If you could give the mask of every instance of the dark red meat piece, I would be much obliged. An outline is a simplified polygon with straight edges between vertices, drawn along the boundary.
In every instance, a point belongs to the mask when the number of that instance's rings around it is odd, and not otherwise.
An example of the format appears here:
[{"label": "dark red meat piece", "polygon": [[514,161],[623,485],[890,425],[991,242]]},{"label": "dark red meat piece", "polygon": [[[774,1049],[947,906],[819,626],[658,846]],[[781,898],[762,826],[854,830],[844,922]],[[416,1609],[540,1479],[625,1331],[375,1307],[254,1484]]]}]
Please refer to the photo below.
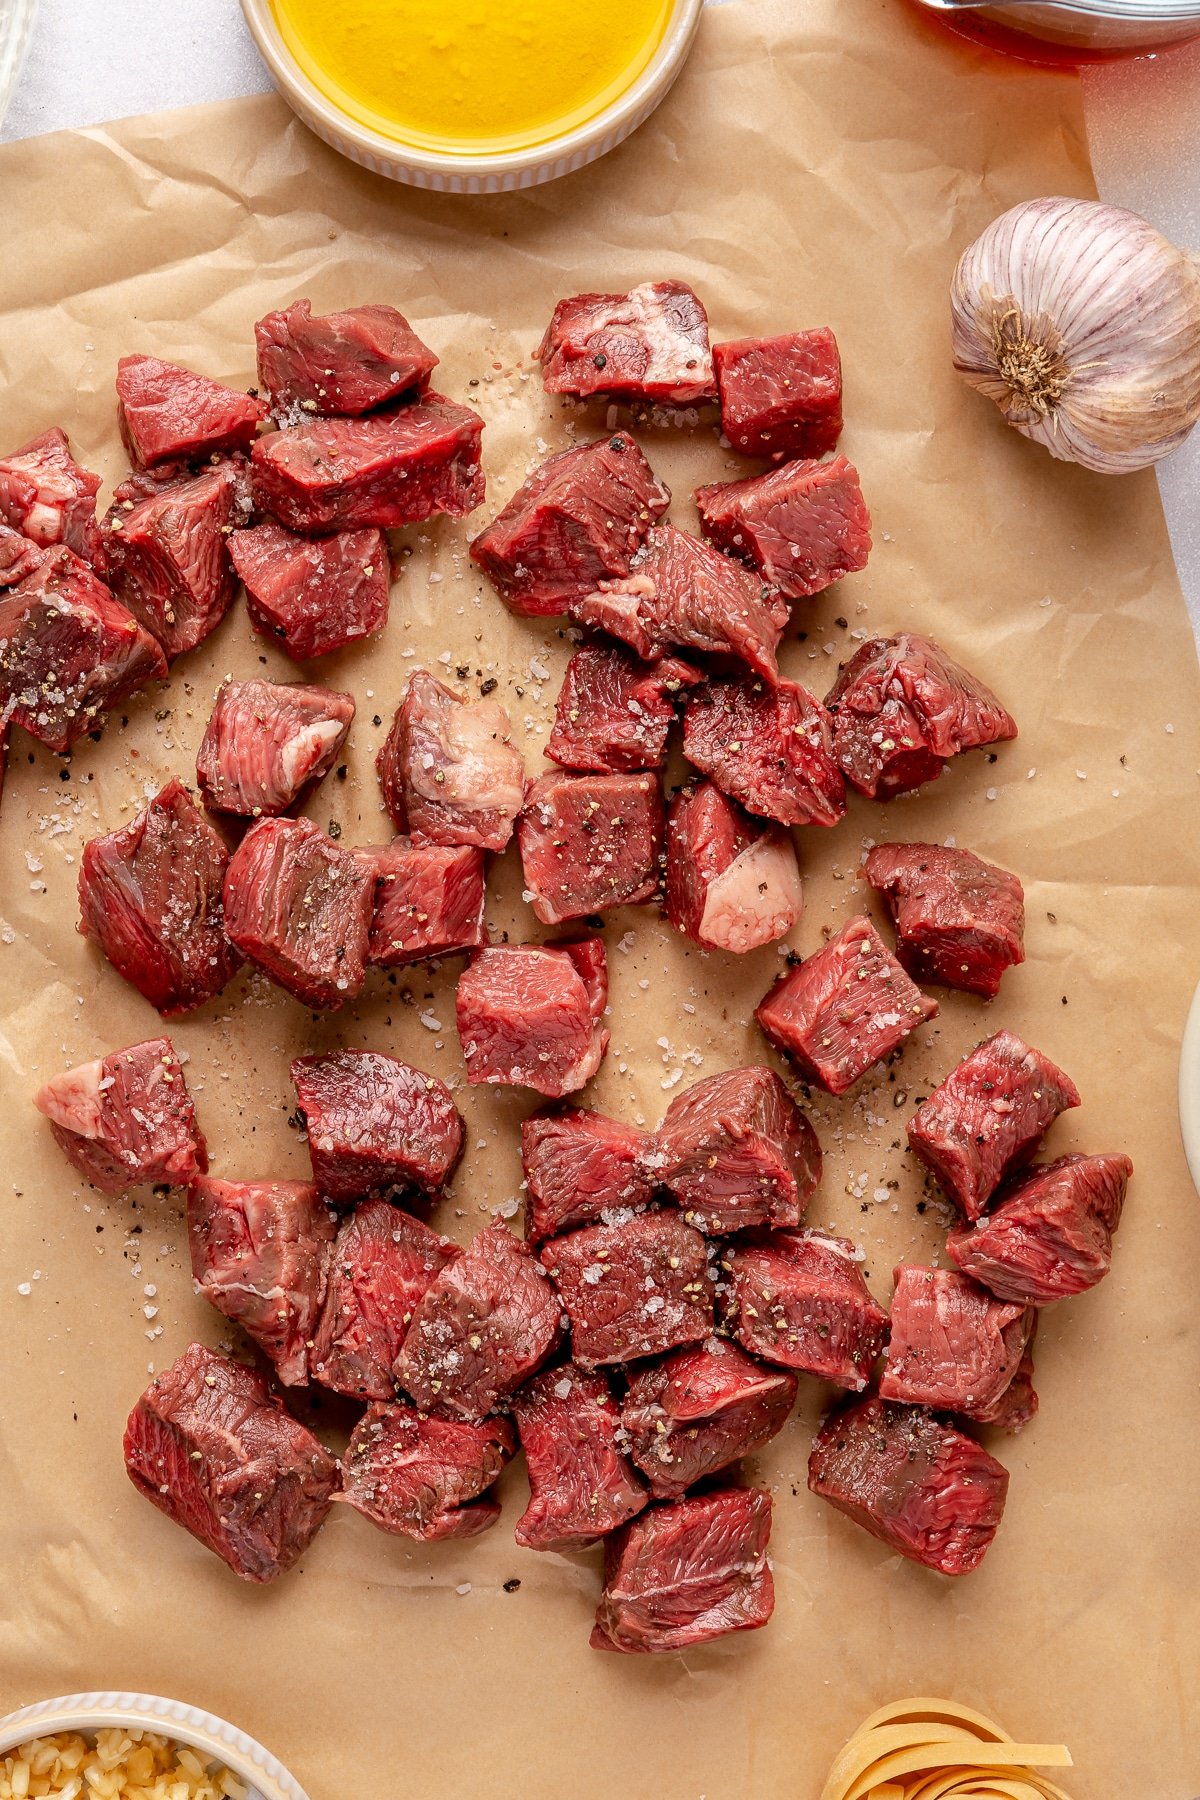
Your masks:
[{"label": "dark red meat piece", "polygon": [[695,1083],[673,1100],[654,1138],[649,1164],[658,1183],[667,1188],[689,1221],[708,1234],[722,1233],[762,1224],[795,1228],[821,1178],[822,1155],[814,1130],[777,1075],[763,1066],[730,1069]]},{"label": "dark red meat piece", "polygon": [[714,1337],[701,1346],[680,1348],[661,1362],[638,1370],[632,1377],[620,1416],[634,1461],[648,1479],[655,1498],[677,1498],[691,1486],[761,1448],[781,1431],[791,1412],[798,1390],[798,1375],[788,1370],[765,1367],[725,1340]]},{"label": "dark red meat piece", "polygon": [[253,627],[297,661],[322,656],[382,630],[388,619],[391,571],[386,539],[381,531],[372,529],[339,531],[316,539],[300,537],[269,519],[251,528],[233,533],[228,542],[230,558],[246,589],[248,610]]},{"label": "dark red meat piece", "polygon": [[640,284],[624,295],[588,293],[559,300],[535,358],[542,363],[545,391],[581,397],[602,394],[624,399],[683,404],[714,397],[715,385],[706,312],[694,291],[682,282],[671,280]]},{"label": "dark red meat piece", "polygon": [[570,602],[591,592],[602,581],[626,575],[652,524],[663,515],[670,501],[670,489],[658,481],[637,444],[624,433],[558,452],[539,466],[490,524],[470,543],[471,558],[483,569],[512,612],[522,616],[549,616],[564,613]]},{"label": "dark red meat piece", "polygon": [[975,1282],[955,1271],[902,1265],[896,1269],[886,1364],[878,1389],[882,1398],[978,1418],[993,1416],[1017,1372],[1034,1327],[1034,1309],[999,1302]]},{"label": "dark red meat piece", "polygon": [[653,1180],[645,1166],[651,1140],[646,1132],[583,1108],[563,1107],[536,1112],[523,1122],[521,1135],[523,1169],[527,1186],[526,1235],[533,1242],[626,1208],[641,1209],[648,1205],[653,1195]]},{"label": "dark red meat piece", "polygon": [[287,810],[310,785],[320,780],[333,765],[347,737],[356,707],[351,695],[321,687],[253,680],[241,682],[228,679],[221,687],[197,756],[197,779],[203,797],[209,808],[248,817],[277,815]]},{"label": "dark red meat piece", "polygon": [[120,358],[116,380],[118,419],[122,440],[136,470],[176,461],[199,462],[215,453],[248,449],[255,439],[258,425],[267,417],[267,407],[256,398],[180,366],[151,356],[133,355]]},{"label": "dark red meat piece", "polygon": [[477,1536],[495,1523],[501,1511],[499,1503],[487,1493],[515,1451],[514,1431],[506,1419],[494,1417],[477,1424],[427,1417],[404,1403],[373,1403],[355,1428],[343,1461],[343,1492],[338,1496],[383,1530],[424,1542]]},{"label": "dark red meat piece", "polygon": [[920,1410],[886,1403],[873,1396],[847,1405],[828,1416],[815,1441],[809,1465],[809,1487],[897,1553],[947,1575],[962,1575],[976,1568],[989,1548],[1001,1520],[1008,1486],[1008,1472],[972,1439]]},{"label": "dark red meat piece", "polygon": [[630,1653],[661,1653],[686,1650],[736,1631],[761,1628],[768,1622],[774,1607],[773,1579],[767,1556],[772,1510],[771,1496],[765,1489],[729,1487],[652,1506],[606,1542],[604,1588],[591,1638],[592,1648]]},{"label": "dark red meat piece", "polygon": [[616,1443],[621,1417],[605,1376],[587,1372],[568,1362],[543,1371],[513,1396],[512,1408],[528,1469],[531,1492],[530,1503],[514,1529],[517,1543],[525,1548],[565,1553],[586,1548],[633,1517],[647,1504],[647,1491]]},{"label": "dark red meat piece", "polygon": [[788,462],[762,475],[735,482],[712,484],[698,489],[695,495],[703,533],[722,549],[752,567],[764,581],[786,598],[808,597],[866,566],[872,545],[870,515],[863,497],[857,470],[843,455],[824,462],[805,460]]},{"label": "dark red meat piece", "polygon": [[374,893],[374,875],[354,853],[340,848],[308,818],[266,818],[251,828],[230,860],[224,886],[225,925],[231,941],[278,984],[307,1006],[334,1010],[356,997],[363,984]]},{"label": "dark red meat piece", "polygon": [[188,1185],[207,1168],[206,1146],[178,1058],[168,1038],[161,1037],[130,1046],[52,1077],[34,1096],[34,1105],[50,1122],[54,1137],[70,1161],[93,1185],[112,1195],[139,1184]]},{"label": "dark red meat piece", "polygon": [[369,527],[389,529],[444,514],[457,519],[473,511],[484,499],[484,480],[479,462],[483,421],[478,414],[430,390],[414,404],[368,417],[319,419],[260,438],[252,451],[251,476],[255,504],[293,532],[346,531]]},{"label": "dark red meat piece", "polygon": [[833,717],[834,753],[848,781],[869,798],[888,799],[936,778],[955,754],[1017,737],[1017,725],[988,687],[929,639],[910,632],[868,640],[841,669],[825,703]]},{"label": "dark red meat piece", "polygon": [[256,1371],[193,1343],[171,1367],[155,1377],[129,1416],[124,1439],[125,1466],[132,1482],[148,1500],[222,1559],[241,1579],[267,1583],[291,1567],[308,1547],[326,1517],[338,1483],[338,1465],[315,1438],[270,1395],[265,1379]]},{"label": "dark red meat piece", "polygon": [[700,1233],[671,1213],[643,1213],[610,1225],[594,1224],[549,1241],[540,1252],[570,1318],[573,1356],[584,1367],[626,1362],[704,1339],[713,1330],[713,1285],[709,1277],[706,1245]]},{"label": "dark red meat piece", "polygon": [[874,846],[864,863],[867,880],[885,899],[896,928],[898,958],[914,978],[993,998],[1005,969],[1023,962],[1024,892],[1018,877],[964,850],[923,843]]},{"label": "dark red meat piece", "polygon": [[463,1121],[444,1082],[395,1058],[367,1050],[342,1049],[328,1054],[299,1057],[290,1065],[300,1111],[305,1115],[313,1178],[323,1195],[336,1203],[357,1200],[368,1194],[413,1187],[434,1194],[447,1180],[462,1153]]},{"label": "dark red meat piece", "polygon": [[395,1398],[396,1388],[392,1370],[419,1303],[446,1266],[461,1254],[457,1245],[435,1233],[410,1214],[382,1200],[370,1200],[357,1207],[339,1226],[329,1269],[326,1296],[310,1348],[311,1378],[325,1387],[360,1400]]},{"label": "dark red meat piece", "polygon": [[169,660],[196,647],[218,626],[236,593],[236,579],[227,553],[231,527],[241,521],[238,472],[228,463],[180,479],[157,482],[150,476],[135,477],[118,488],[103,527],[110,582],[117,597],[157,640]]},{"label": "dark red meat piece", "polygon": [[411,675],[391,728],[376,760],[385,801],[398,831],[411,833],[416,840],[447,845],[470,845],[494,851],[505,849],[524,798],[525,774],[522,756],[512,741],[510,717],[503,705],[490,697],[469,703],[428,672],[420,668]]},{"label": "dark red meat piece", "polygon": [[973,1416],[977,1423],[990,1425],[1011,1435],[1018,1435],[1038,1413],[1039,1400],[1033,1384],[1035,1371],[1032,1350],[1034,1332],[1030,1332],[1030,1341],[1012,1381],[997,1401],[990,1407],[977,1411]]},{"label": "dark red meat piece", "polygon": [[1030,1170],[999,1190],[992,1213],[975,1224],[956,1226],[947,1239],[947,1252],[956,1265],[1002,1299],[1021,1305],[1040,1306],[1087,1291],[1109,1273],[1113,1235],[1119,1223],[1133,1163],[1120,1153],[1091,1156],[1069,1155]]},{"label": "dark red meat piece", "polygon": [[672,802],[666,823],[665,910],[670,923],[702,947],[743,954],[786,936],[800,918],[804,897],[793,839],[784,828],[754,819],[708,780],[682,790]]},{"label": "dark red meat piece", "polygon": [[835,448],[842,426],[842,372],[836,337],[827,327],[766,338],[746,338],[713,346],[713,360],[720,400],[722,430],[734,447],[748,455],[772,458],[819,458]]},{"label": "dark red meat piece", "polygon": [[157,642],[74,553],[62,546],[46,553],[36,568],[0,598],[0,712],[53,750],[64,752],[83,736],[97,728],[101,714],[129,697],[148,681],[165,677],[168,665]]},{"label": "dark red meat piece", "polygon": [[326,1290],[335,1230],[333,1217],[312,1184],[297,1182],[230,1182],[209,1178],[196,1180],[188,1192],[187,1221],[192,1272],[200,1295],[243,1329],[272,1362],[285,1385],[307,1384],[309,1349]]},{"label": "dark red meat piece", "polygon": [[284,309],[268,313],[254,325],[259,378],[277,410],[287,413],[296,408],[328,415],[359,415],[417,388],[424,388],[439,359],[420,339],[400,312],[388,305],[366,305],[314,317],[309,300],[301,299]]},{"label": "dark red meat piece", "polygon": [[608,1048],[610,1034],[601,1022],[607,1000],[607,962],[602,940],[593,938],[570,944],[488,946],[473,954],[458,982],[456,998],[457,1027],[470,1082],[528,1086],[551,1098],[559,1098],[584,1086],[596,1072]]},{"label": "dark red meat piece", "polygon": [[662,767],[665,760],[668,731],[675,716],[676,702],[683,692],[703,679],[697,670],[683,660],[667,657],[646,665],[617,645],[587,645],[571,657],[557,701],[555,720],[544,754],[566,768],[617,774]]},{"label": "dark red meat piece", "polygon": [[832,754],[831,721],[823,706],[799,684],[785,679],[772,689],[752,678],[712,680],[689,697],[684,717],[684,754],[691,763],[711,777],[717,786],[752,813],[786,824],[833,826],[845,815],[844,781]]},{"label": "dark red meat piece", "polygon": [[768,1362],[807,1372],[851,1391],[864,1389],[884,1342],[888,1315],[877,1305],[866,1284],[854,1246],[846,1240],[808,1231],[765,1233],[729,1249],[722,1259],[732,1290],[726,1309],[733,1331],[745,1348]]},{"label": "dark red meat piece", "polygon": [[56,426],[0,460],[0,518],[39,546],[63,545],[102,571],[102,545],[94,509],[101,478],[75,462],[66,434]]},{"label": "dark red meat piece", "polygon": [[0,524],[0,587],[14,586],[41,565],[45,558],[45,549],[9,526]]},{"label": "dark red meat piece", "polygon": [[128,825],[89,841],[84,847],[79,878],[80,932],[96,942],[118,973],[166,1017],[186,1012],[206,1003],[222,990],[241,965],[242,955],[227,937],[222,896],[229,856],[224,844],[178,779],[172,779]]},{"label": "dark red meat piece", "polygon": [[408,1335],[394,1365],[394,1376],[422,1410],[439,1412],[477,1422],[531,1377],[549,1357],[559,1338],[561,1309],[554,1289],[528,1248],[498,1219],[475,1236],[468,1248],[443,1269],[417,1306]]},{"label": "dark red meat piece", "polygon": [[919,1108],[907,1127],[910,1146],[969,1220],[980,1216],[1001,1181],[1031,1157],[1048,1128],[1062,1112],[1080,1105],[1079,1092],[1065,1072],[1010,1031],[1003,1030],[981,1044],[961,1062]]},{"label": "dark red meat piece", "polygon": [[485,852],[474,847],[427,845],[401,836],[385,847],[357,852],[373,870],[375,883],[368,952],[369,964],[393,968],[487,945],[485,918]]},{"label": "dark red meat piece", "polygon": [[662,793],[656,773],[620,775],[582,774],[553,771],[533,782],[516,827],[526,893],[536,916],[545,924],[558,924],[618,906],[642,904],[654,899],[659,891],[664,819]]}]

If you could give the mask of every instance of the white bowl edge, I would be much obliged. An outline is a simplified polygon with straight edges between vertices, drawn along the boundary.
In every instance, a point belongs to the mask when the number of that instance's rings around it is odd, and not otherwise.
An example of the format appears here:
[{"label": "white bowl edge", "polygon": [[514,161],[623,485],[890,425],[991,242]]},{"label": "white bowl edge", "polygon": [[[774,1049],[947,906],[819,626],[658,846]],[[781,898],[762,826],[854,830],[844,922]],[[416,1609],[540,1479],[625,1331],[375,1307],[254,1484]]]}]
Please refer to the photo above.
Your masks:
[{"label": "white bowl edge", "polygon": [[1180,1054],[1178,1093],[1179,1118],[1185,1153],[1193,1182],[1200,1193],[1200,987],[1198,987],[1191,1004],[1183,1035]]}]

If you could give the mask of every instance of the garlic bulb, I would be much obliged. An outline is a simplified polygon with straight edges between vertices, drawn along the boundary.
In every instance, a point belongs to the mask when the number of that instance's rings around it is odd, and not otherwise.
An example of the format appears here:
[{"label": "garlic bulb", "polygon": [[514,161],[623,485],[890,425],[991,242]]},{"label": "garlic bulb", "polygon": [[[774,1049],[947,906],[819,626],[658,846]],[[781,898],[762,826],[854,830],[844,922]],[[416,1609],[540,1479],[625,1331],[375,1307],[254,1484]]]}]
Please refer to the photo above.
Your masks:
[{"label": "garlic bulb", "polygon": [[1200,264],[1134,213],[1096,202],[1054,197],[1028,201],[1003,214],[963,253],[951,285],[954,364],[967,381],[995,401],[1009,423],[1060,458],[1111,474],[1151,465],[1177,448],[1200,417]]}]

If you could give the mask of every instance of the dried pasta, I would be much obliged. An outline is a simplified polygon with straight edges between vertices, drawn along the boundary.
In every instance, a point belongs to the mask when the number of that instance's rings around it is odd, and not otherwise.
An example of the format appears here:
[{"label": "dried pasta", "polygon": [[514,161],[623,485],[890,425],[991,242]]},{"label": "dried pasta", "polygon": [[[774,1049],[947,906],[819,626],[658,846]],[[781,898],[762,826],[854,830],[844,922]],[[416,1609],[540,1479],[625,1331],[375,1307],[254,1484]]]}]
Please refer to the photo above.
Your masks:
[{"label": "dried pasta", "polygon": [[997,1725],[972,1709],[941,1699],[919,1698],[886,1706],[867,1718],[835,1759],[820,1800],[1069,1800],[1063,1789],[1036,1770],[1073,1766],[1066,1746],[1017,1743]]}]

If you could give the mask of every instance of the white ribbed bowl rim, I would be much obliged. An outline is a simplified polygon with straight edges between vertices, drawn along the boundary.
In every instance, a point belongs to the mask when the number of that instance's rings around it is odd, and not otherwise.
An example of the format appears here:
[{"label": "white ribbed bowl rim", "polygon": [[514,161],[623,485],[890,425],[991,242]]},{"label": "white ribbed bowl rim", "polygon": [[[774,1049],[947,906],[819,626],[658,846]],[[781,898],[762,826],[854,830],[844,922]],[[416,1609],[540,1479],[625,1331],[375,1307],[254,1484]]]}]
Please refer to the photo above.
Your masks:
[{"label": "white ribbed bowl rim", "polygon": [[1192,999],[1183,1037],[1180,1056],[1178,1095],[1180,1125],[1186,1157],[1194,1184],[1200,1193],[1200,986]]},{"label": "white ribbed bowl rim", "polygon": [[252,1795],[264,1800],[310,1800],[293,1775],[264,1746],[232,1724],[199,1708],[161,1697],[131,1692],[98,1692],[59,1697],[32,1704],[0,1719],[0,1756],[32,1738],[67,1732],[86,1734],[113,1727],[151,1730],[194,1748],[226,1767],[251,1786]]},{"label": "white ribbed bowl rim", "polygon": [[673,0],[674,9],[661,45],[639,79],[604,111],[577,129],[523,150],[479,156],[449,156],[421,150],[384,136],[344,114],[309,80],[290,55],[274,19],[271,0],[240,0],[245,21],[277,88],[304,123],[335,150],[372,171],[402,183],[440,192],[480,194],[529,188],[582,168],[620,144],[649,117],[666,95],[687,60],[706,0]]}]

